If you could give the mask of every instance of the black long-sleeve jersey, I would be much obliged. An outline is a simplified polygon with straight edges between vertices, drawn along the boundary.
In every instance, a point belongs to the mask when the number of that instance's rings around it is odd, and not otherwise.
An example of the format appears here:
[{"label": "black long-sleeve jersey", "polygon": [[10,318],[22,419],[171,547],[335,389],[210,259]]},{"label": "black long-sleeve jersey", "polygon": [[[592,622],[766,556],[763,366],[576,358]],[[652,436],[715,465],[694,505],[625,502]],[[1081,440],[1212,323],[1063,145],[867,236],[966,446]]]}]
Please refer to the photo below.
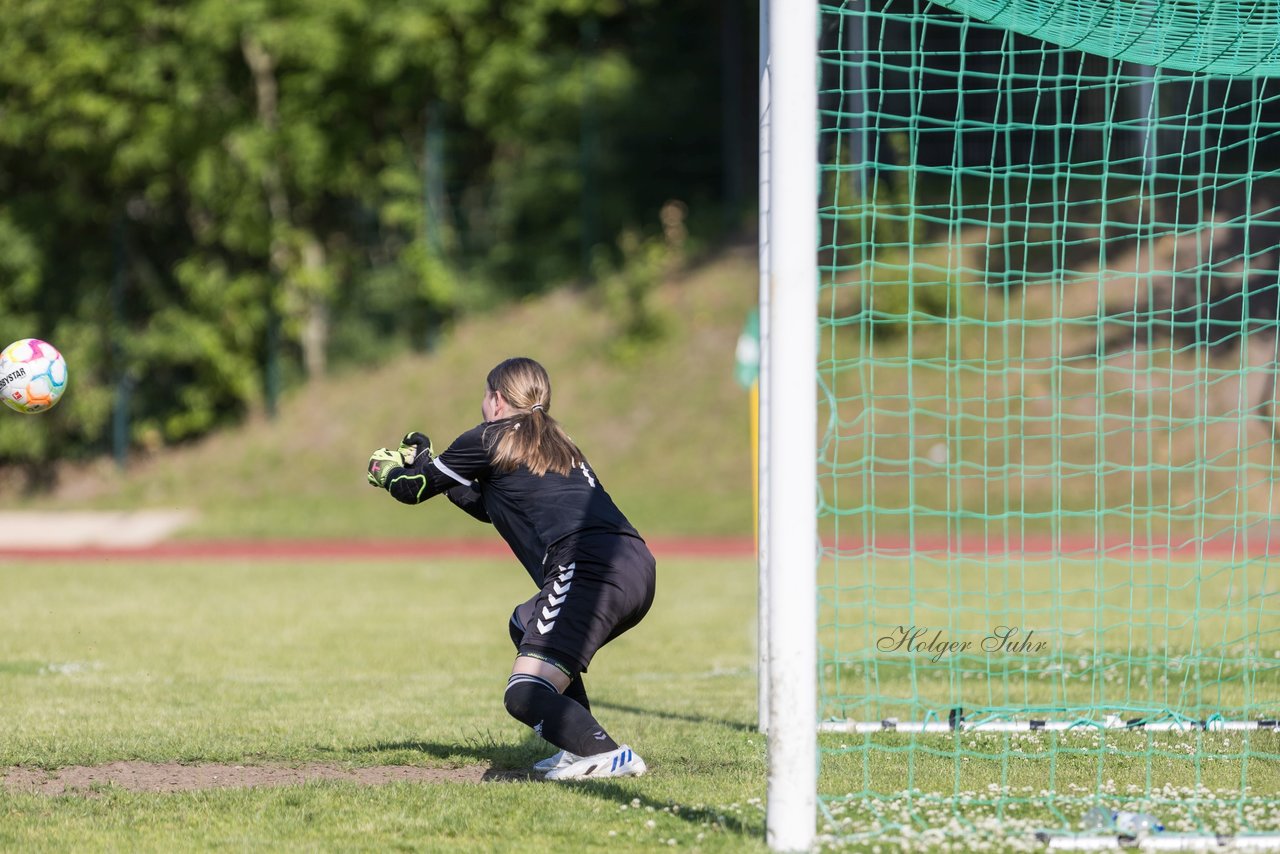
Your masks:
[{"label": "black long-sleeve jersey", "polygon": [[408,467],[392,469],[386,488],[397,501],[415,505],[443,492],[455,504],[479,520],[492,523],[538,586],[544,581],[544,566],[572,560],[573,548],[580,543],[585,546],[597,535],[621,535],[639,538],[639,534],[614,503],[585,459],[580,459],[567,476],[550,471],[539,477],[522,465],[504,473],[492,465],[492,456],[500,422],[481,424],[458,437],[443,453],[433,459],[424,453]]}]

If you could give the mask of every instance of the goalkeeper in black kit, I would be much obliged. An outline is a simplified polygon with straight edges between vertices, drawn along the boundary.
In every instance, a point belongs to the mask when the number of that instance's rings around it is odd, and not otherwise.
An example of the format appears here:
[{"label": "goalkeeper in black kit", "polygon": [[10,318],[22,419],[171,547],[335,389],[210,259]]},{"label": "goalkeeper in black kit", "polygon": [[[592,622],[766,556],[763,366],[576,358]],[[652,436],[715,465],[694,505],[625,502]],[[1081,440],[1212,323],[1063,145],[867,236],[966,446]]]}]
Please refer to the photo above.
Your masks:
[{"label": "goalkeeper in black kit", "polygon": [[368,463],[368,480],[403,503],[417,504],[441,493],[478,520],[494,525],[540,590],[513,611],[508,629],[518,650],[503,699],[509,713],[560,750],[533,767],[554,781],[642,775],[647,765],[629,746],[617,744],[592,715],[582,677],[598,649],[642,621],[655,598],[655,560],[640,535],[613,502],[579,449],[550,414],[551,388],[546,370],[533,359],[512,357],[490,371],[482,403],[483,423],[459,436],[444,452],[436,456],[425,434],[409,433],[398,449],[378,449]]}]

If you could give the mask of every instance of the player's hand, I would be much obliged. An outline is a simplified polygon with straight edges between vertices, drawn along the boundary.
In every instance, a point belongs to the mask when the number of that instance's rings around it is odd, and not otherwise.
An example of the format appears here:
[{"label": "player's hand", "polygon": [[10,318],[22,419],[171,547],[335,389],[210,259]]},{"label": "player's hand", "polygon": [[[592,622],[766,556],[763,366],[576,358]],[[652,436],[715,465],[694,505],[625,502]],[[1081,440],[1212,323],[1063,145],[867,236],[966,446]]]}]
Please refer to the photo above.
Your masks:
[{"label": "player's hand", "polygon": [[371,485],[385,489],[394,470],[405,467],[406,463],[400,451],[393,451],[386,448],[380,448],[371,455],[368,466],[368,480]]},{"label": "player's hand", "polygon": [[399,452],[406,466],[411,464],[421,455],[425,453],[428,461],[434,458],[435,454],[430,439],[424,433],[413,431],[405,435],[399,446]]}]

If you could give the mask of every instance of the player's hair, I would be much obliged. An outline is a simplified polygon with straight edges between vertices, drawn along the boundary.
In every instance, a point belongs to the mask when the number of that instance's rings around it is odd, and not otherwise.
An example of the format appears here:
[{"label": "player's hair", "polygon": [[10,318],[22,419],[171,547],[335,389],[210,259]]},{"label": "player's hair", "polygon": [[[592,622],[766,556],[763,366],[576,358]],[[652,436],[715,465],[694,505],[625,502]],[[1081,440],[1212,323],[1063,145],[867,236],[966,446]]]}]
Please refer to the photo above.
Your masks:
[{"label": "player's hair", "polygon": [[496,435],[493,447],[493,465],[500,471],[510,471],[522,464],[539,477],[549,471],[566,476],[582,458],[581,452],[549,412],[551,404],[551,384],[546,370],[535,360],[523,357],[506,359],[491,370],[486,379],[488,391],[500,394],[515,413],[492,425]]}]

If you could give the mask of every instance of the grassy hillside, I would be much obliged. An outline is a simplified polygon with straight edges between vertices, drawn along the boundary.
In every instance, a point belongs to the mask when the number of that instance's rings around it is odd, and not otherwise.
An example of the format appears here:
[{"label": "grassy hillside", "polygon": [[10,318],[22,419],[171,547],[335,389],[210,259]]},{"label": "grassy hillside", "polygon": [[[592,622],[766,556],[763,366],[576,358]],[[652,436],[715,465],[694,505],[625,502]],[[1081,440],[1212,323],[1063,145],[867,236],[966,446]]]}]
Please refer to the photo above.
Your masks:
[{"label": "grassy hillside", "polygon": [[[1203,539],[1229,543],[1244,529],[1253,528],[1259,543],[1268,536],[1280,497],[1276,466],[1280,377],[1275,368],[1276,335],[1262,327],[1243,329],[1213,348],[1160,338],[1160,323],[1144,324],[1134,309],[1175,267],[1172,248],[1111,259],[1109,268],[1079,270],[1075,276],[1034,282],[1009,290],[972,285],[953,293],[946,322],[924,313],[906,334],[873,336],[857,283],[823,283],[819,419],[826,530],[859,536],[871,531],[964,534],[969,537],[1043,535],[1053,532],[1175,542]],[[970,235],[964,269],[984,270],[986,248]],[[915,273],[957,262],[922,254]],[[1103,339],[1112,340],[1102,359],[1096,354]],[[1148,331],[1155,337],[1150,347],[1137,343]],[[1098,316],[1118,318],[1100,326]]]},{"label": "grassy hillside", "polygon": [[443,501],[416,508],[399,505],[366,483],[364,469],[371,449],[394,444],[411,428],[429,433],[440,451],[457,434],[479,423],[484,376],[501,359],[519,354],[536,358],[548,368],[553,382],[553,413],[580,444],[612,495],[645,535],[749,534],[752,529],[748,400],[733,378],[734,345],[746,312],[756,299],[757,277],[754,250],[746,246],[662,284],[656,300],[664,326],[662,338],[627,358],[616,357],[617,323],[597,296],[564,290],[456,324],[431,354],[402,356],[366,371],[345,371],[286,396],[274,421],[260,417],[194,445],[135,460],[123,473],[107,460],[88,470],[64,473],[54,494],[23,502],[25,508],[190,509],[197,519],[183,534],[194,537],[488,536],[490,532]]}]

